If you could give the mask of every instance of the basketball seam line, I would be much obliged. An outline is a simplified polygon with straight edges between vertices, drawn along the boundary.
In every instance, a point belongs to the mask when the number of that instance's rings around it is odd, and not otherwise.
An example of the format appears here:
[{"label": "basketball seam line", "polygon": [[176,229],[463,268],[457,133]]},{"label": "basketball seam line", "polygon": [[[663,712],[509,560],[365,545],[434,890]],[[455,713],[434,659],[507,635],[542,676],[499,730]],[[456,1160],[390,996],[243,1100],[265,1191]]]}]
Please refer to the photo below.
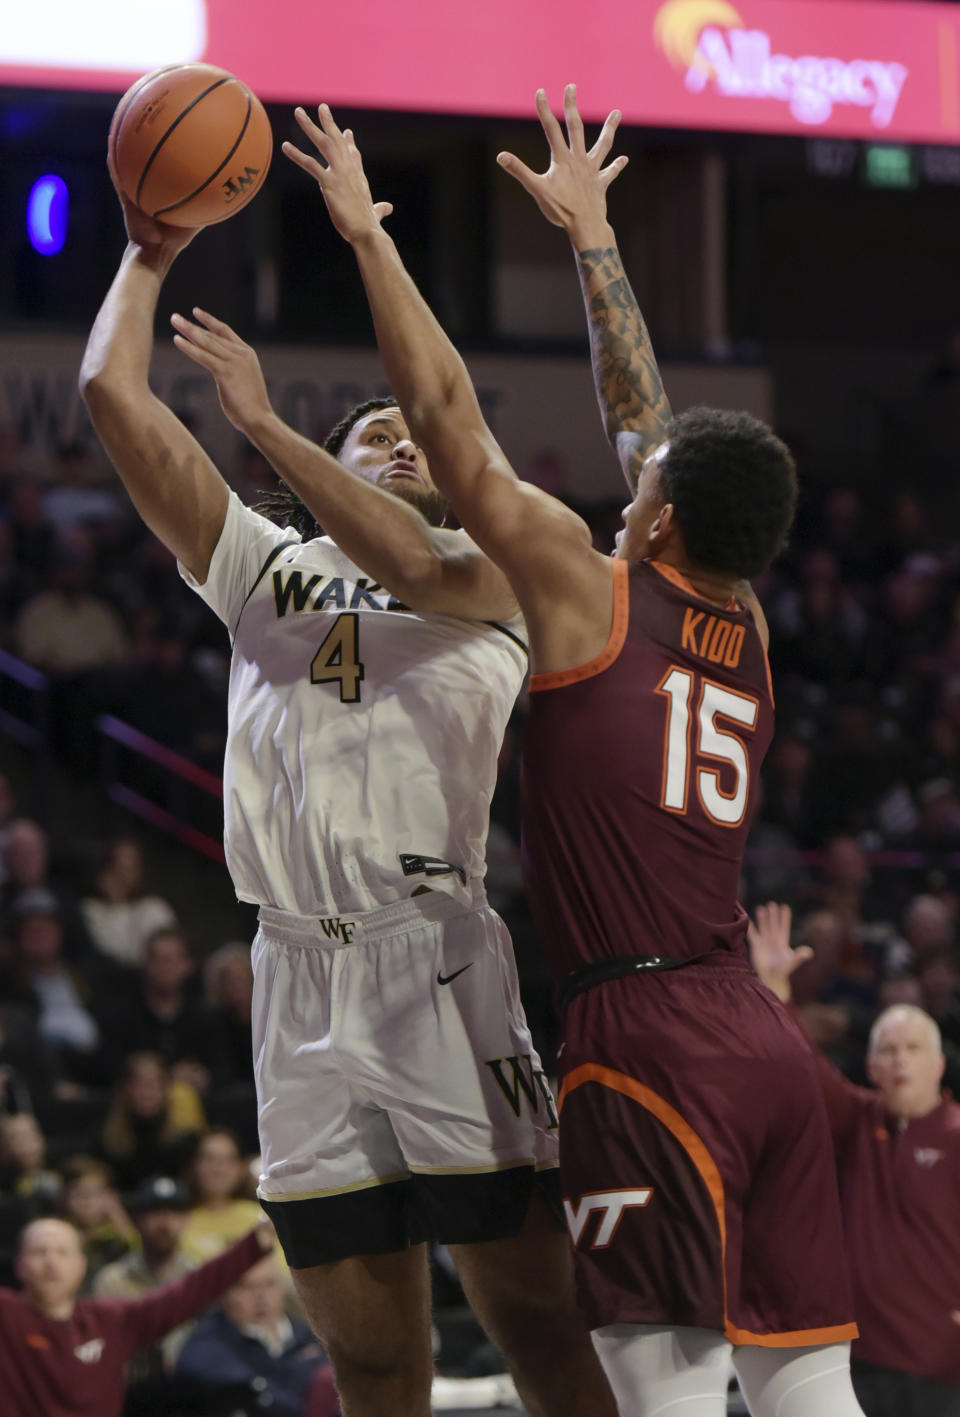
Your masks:
[{"label": "basketball seam line", "polygon": [[135,203],[139,205],[143,186],[149,171],[160,150],[171,134],[193,108],[212,91],[230,81],[230,77],[225,77],[218,80],[194,98],[177,117],[159,140],[150,155],[141,174],[136,191]]},{"label": "basketball seam line", "polygon": [[120,101],[123,107],[119,112],[113,138],[113,158],[116,166],[118,162],[119,142],[121,131],[130,111],[134,100],[142,88],[161,75],[181,66],[172,63],[160,69],[144,75],[134,83]]},{"label": "basketball seam line", "polygon": [[[155,219],[186,204],[201,192],[220,174],[230,161],[242,141],[250,121],[252,105],[249,93],[247,99],[247,110],[241,130],[233,146],[221,163],[199,187],[185,197],[174,203],[159,209],[153,214]],[[256,188],[249,195],[254,195]]]}]

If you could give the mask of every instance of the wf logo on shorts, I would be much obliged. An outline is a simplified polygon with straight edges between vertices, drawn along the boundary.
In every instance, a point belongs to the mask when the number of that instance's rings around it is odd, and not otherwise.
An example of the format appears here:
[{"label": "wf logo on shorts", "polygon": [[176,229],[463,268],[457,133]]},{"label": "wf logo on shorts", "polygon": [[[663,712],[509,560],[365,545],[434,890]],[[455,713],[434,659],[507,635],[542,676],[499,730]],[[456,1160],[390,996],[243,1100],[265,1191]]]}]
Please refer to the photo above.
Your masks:
[{"label": "wf logo on shorts", "polygon": [[[522,1102],[521,1097],[525,1097],[530,1110],[534,1115],[538,1114],[541,1101],[544,1105],[548,1121],[548,1129],[555,1129],[558,1125],[558,1117],[553,1097],[545,1074],[534,1062],[531,1053],[520,1056],[510,1056],[502,1059],[486,1060],[486,1065],[491,1071],[497,1083],[517,1117],[521,1115]],[[509,1070],[509,1077],[504,1071],[504,1064]]]},{"label": "wf logo on shorts", "polygon": [[352,943],[357,927],[356,922],[352,920],[344,920],[339,917],[319,918],[319,924],[326,938],[340,940],[345,944]]},{"label": "wf logo on shorts", "polygon": [[580,1198],[575,1209],[569,1199],[564,1199],[564,1211],[574,1247],[578,1246],[590,1216],[595,1213],[602,1215],[589,1248],[600,1249],[608,1247],[613,1239],[624,1213],[627,1209],[646,1207],[653,1193],[653,1188],[614,1190],[589,1193]]}]

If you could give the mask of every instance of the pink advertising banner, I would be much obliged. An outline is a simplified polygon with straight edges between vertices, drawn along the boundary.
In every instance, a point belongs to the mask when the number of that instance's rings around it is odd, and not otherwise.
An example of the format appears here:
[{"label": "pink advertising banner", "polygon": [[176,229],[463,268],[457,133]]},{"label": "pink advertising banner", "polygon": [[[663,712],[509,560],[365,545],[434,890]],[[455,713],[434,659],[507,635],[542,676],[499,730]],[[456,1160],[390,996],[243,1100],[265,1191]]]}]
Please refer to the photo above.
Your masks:
[{"label": "pink advertising banner", "polygon": [[960,6],[892,0],[592,0],[437,0],[360,0],[326,6],[314,0],[31,0],[7,10],[0,35],[0,84],[122,91],[136,76],[160,65],[202,59],[235,72],[266,100],[428,112],[530,116],[539,85],[559,104],[564,82],[577,81],[582,111],[593,120],[620,106],[627,122],[641,125],[851,137],[932,143],[960,143]]}]

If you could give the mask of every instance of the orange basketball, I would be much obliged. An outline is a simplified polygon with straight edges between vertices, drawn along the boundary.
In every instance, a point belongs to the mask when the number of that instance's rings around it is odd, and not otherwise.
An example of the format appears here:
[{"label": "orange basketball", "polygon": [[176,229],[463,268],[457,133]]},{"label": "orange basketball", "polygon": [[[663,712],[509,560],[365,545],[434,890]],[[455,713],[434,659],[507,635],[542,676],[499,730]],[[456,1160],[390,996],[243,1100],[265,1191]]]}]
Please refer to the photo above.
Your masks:
[{"label": "orange basketball", "polygon": [[273,141],[269,120],[260,101],[242,82],[220,68],[199,62],[165,67],[141,77],[120,99],[111,121],[109,143],[120,187],[126,196],[149,215],[176,226],[202,226],[225,220],[246,205],[261,187],[271,161]]}]

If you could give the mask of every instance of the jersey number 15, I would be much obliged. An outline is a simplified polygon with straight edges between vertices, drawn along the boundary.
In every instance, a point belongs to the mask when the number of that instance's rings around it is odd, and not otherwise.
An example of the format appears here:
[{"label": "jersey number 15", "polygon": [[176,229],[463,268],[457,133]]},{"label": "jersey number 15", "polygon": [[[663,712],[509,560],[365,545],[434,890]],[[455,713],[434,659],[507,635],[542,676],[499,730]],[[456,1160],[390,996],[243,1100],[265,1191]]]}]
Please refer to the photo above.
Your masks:
[{"label": "jersey number 15", "polygon": [[[743,820],[749,796],[749,759],[745,743],[737,733],[718,726],[718,718],[752,730],[756,725],[759,705],[755,698],[734,691],[690,671],[672,667],[656,688],[667,700],[661,804],[664,809],[681,814],[687,811],[690,781],[693,776],[698,798],[707,817],[723,827],[738,827]],[[722,790],[720,768],[700,764],[702,760],[729,765],[725,772],[728,783],[733,769],[733,791]],[[699,688],[694,714],[690,714],[698,680]]]}]

